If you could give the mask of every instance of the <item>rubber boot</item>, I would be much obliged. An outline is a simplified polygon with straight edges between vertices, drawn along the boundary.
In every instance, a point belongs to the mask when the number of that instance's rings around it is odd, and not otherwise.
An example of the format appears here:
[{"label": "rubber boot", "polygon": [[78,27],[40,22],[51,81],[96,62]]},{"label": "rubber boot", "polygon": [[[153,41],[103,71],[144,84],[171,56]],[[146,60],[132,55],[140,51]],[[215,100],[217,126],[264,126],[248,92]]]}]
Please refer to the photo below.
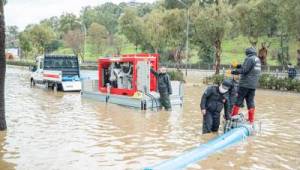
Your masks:
[{"label": "rubber boot", "polygon": [[234,105],[231,113],[231,116],[234,116],[238,114],[239,110],[240,107],[238,105]]},{"label": "rubber boot", "polygon": [[251,125],[252,123],[253,125],[254,119],[255,108],[250,108],[248,111],[248,119]]}]

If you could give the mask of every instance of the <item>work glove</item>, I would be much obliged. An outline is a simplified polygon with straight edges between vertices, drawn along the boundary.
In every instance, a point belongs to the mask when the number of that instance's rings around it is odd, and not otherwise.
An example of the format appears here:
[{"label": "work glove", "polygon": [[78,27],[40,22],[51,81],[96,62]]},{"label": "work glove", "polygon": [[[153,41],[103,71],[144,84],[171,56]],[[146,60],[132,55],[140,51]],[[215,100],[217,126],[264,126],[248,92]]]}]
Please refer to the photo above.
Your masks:
[{"label": "work glove", "polygon": [[237,70],[233,70],[232,69],[231,74],[236,75],[240,74],[239,73]]},{"label": "work glove", "polygon": [[243,65],[239,64],[235,67],[238,69],[242,67],[242,66]]}]

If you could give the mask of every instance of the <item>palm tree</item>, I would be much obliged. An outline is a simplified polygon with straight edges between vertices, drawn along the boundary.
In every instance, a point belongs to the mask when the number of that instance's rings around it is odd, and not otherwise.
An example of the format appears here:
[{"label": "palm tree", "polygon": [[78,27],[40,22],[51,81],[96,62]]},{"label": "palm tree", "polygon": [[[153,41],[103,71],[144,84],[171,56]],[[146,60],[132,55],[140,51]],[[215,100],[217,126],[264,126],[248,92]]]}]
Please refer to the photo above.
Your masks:
[{"label": "palm tree", "polygon": [[5,77],[6,67],[5,48],[5,31],[4,12],[4,4],[7,2],[4,0],[0,0],[0,130],[6,130],[7,126],[6,127],[5,110],[5,87]]}]

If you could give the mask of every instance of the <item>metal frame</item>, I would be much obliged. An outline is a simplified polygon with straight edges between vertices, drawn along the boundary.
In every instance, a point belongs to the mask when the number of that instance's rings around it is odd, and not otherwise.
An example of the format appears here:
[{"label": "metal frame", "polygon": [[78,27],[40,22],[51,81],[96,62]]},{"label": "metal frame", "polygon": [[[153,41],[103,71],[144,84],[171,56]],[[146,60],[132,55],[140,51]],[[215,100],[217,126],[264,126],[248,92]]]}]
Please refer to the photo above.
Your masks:
[{"label": "metal frame", "polygon": [[[103,68],[108,68],[111,63],[116,62],[129,62],[133,64],[133,74],[132,89],[130,89],[110,88],[110,93],[112,94],[125,95],[132,96],[138,91],[137,86],[137,65],[138,61],[143,61],[147,60],[147,61],[151,62],[153,68],[156,70],[158,69],[158,60],[159,54],[148,54],[143,53],[139,54],[129,54],[121,55],[120,57],[108,58],[102,58],[98,60],[98,65],[99,89],[100,92],[107,93],[107,89],[102,81],[103,79]],[[156,91],[157,87],[157,81],[154,75],[150,75],[150,91]]]}]

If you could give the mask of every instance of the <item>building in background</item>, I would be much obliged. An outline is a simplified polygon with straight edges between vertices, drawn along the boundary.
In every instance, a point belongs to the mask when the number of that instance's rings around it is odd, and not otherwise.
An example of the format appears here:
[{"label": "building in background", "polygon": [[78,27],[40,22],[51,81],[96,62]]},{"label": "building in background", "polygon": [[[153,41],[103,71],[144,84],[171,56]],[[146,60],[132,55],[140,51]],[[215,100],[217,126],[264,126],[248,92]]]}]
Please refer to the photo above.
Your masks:
[{"label": "building in background", "polygon": [[19,60],[20,58],[20,49],[18,48],[9,48],[5,49],[5,55],[7,60]]}]

